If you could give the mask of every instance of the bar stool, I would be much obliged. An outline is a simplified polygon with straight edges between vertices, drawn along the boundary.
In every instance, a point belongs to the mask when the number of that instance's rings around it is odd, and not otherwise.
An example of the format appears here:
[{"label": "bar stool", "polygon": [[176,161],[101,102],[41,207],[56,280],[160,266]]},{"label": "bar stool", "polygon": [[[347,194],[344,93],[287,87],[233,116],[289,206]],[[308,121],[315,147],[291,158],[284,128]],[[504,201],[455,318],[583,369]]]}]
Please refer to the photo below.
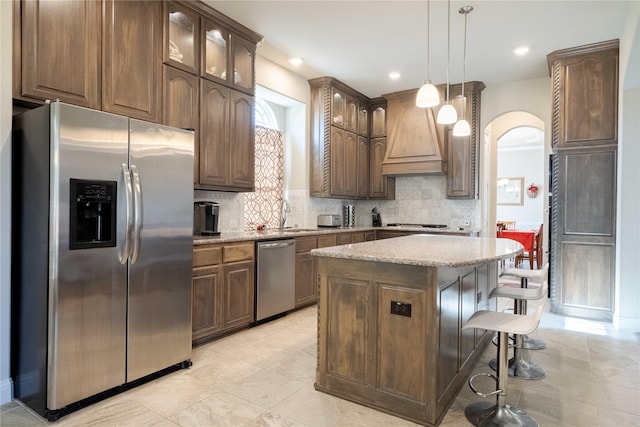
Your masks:
[{"label": "bar stool", "polygon": [[[526,313],[526,302],[529,300],[539,300],[546,296],[546,273],[548,270],[548,263],[543,270],[523,270],[520,279],[522,287],[516,288],[508,285],[514,283],[514,280],[509,278],[514,276],[501,276],[497,282],[505,284],[497,287],[489,294],[491,298],[498,297],[514,299],[514,314],[520,315]],[[546,373],[541,366],[525,361],[522,357],[521,353],[523,348],[522,341],[523,335],[517,333],[515,337],[514,354],[513,358],[509,361],[509,376],[525,379],[541,379],[546,377]],[[532,288],[527,287],[529,277],[538,279],[542,279],[540,286]],[[492,369],[497,370],[498,361],[494,359],[489,362],[489,365]],[[508,269],[513,271],[522,269]],[[547,345],[543,342],[544,348]]]},{"label": "bar stool", "polygon": [[[496,395],[496,403],[486,402],[478,402],[468,405],[465,409],[465,417],[476,426],[512,426],[539,427],[538,423],[531,416],[527,415],[524,411],[506,404],[507,394],[508,364],[508,334],[514,334],[521,335],[533,332],[538,326],[545,305],[540,305],[534,314],[530,316],[485,310],[478,311],[471,316],[467,322],[463,325],[462,329],[472,328],[483,329],[498,332],[498,337],[497,360],[498,358],[497,377],[488,373],[480,373],[473,376],[469,379],[468,384],[473,392],[482,397]],[[485,393],[480,391],[474,386],[473,381],[477,376],[487,376],[493,378],[496,383],[496,390]]]},{"label": "bar stool", "polygon": [[[547,280],[549,265],[548,262],[541,270],[534,270],[515,268],[508,268],[502,272],[498,280],[499,285],[511,286],[519,284],[521,288],[526,288],[531,283],[539,284],[539,286],[547,288]],[[546,348],[546,344],[544,340],[531,338],[527,335],[522,336],[522,344],[521,348],[529,350],[540,350]],[[526,314],[527,303],[525,299],[522,303],[523,314]]]}]

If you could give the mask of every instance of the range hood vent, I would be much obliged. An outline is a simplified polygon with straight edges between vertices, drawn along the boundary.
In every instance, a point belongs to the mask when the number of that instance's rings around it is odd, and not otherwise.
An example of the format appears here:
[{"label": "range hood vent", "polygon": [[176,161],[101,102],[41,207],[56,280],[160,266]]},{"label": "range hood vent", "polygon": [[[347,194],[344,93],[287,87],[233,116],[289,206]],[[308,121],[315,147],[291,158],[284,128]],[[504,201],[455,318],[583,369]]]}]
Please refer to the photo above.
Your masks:
[{"label": "range hood vent", "polygon": [[382,174],[391,176],[432,175],[447,174],[447,151],[445,145],[445,127],[436,123],[435,112],[430,108],[420,108],[415,105],[415,101],[418,89],[410,90],[383,95],[387,100],[387,126],[388,146],[382,166]]}]

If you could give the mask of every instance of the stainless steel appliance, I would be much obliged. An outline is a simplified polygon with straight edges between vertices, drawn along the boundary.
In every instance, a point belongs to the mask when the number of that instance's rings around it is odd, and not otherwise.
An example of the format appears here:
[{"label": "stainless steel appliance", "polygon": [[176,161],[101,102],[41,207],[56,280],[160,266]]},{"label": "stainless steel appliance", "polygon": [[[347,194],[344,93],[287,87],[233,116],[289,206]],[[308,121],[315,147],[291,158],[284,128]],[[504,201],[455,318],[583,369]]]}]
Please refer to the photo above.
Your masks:
[{"label": "stainless steel appliance", "polygon": [[52,420],[145,380],[152,374],[191,365],[191,311],[193,167],[193,133],[89,109],[54,102],[14,117],[13,163],[12,332],[12,374],[15,386],[15,396],[43,416]]},{"label": "stainless steel appliance", "polygon": [[199,235],[217,236],[221,234],[218,230],[219,210],[219,206],[216,202],[200,201],[194,203],[194,234]]},{"label": "stainless steel appliance", "polygon": [[317,226],[322,227],[340,227],[341,223],[341,219],[340,215],[326,214],[320,214],[317,218]]},{"label": "stainless steel appliance", "polygon": [[344,227],[353,228],[355,225],[355,206],[353,205],[344,205],[343,208],[343,225]]},{"label": "stainless steel appliance", "polygon": [[256,301],[255,321],[260,321],[293,309],[295,305],[295,239],[257,242]]}]

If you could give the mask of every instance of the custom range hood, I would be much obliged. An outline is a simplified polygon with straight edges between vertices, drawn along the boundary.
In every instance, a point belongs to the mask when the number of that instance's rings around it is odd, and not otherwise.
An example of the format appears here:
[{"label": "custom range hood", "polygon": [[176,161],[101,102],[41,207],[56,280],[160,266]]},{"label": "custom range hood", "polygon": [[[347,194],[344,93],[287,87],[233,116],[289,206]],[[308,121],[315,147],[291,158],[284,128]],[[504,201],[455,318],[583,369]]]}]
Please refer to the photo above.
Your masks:
[{"label": "custom range hood", "polygon": [[394,93],[383,95],[387,102],[387,149],[382,165],[382,175],[400,176],[423,175],[436,175],[447,174],[447,151],[445,141],[445,127],[437,124],[434,109],[417,107],[415,101],[418,88]]}]

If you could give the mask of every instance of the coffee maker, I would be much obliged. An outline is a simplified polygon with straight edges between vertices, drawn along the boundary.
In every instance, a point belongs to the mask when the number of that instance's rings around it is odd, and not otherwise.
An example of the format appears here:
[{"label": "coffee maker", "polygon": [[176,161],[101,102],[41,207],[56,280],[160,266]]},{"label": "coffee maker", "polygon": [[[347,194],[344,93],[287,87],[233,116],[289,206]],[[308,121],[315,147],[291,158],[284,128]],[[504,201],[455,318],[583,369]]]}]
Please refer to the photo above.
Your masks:
[{"label": "coffee maker", "polygon": [[218,230],[219,210],[219,206],[216,202],[204,201],[194,202],[194,235],[214,236],[221,235]]},{"label": "coffee maker", "polygon": [[372,212],[372,226],[374,227],[378,227],[382,226],[382,222],[381,217],[377,210],[377,207],[374,207],[371,212]]}]

